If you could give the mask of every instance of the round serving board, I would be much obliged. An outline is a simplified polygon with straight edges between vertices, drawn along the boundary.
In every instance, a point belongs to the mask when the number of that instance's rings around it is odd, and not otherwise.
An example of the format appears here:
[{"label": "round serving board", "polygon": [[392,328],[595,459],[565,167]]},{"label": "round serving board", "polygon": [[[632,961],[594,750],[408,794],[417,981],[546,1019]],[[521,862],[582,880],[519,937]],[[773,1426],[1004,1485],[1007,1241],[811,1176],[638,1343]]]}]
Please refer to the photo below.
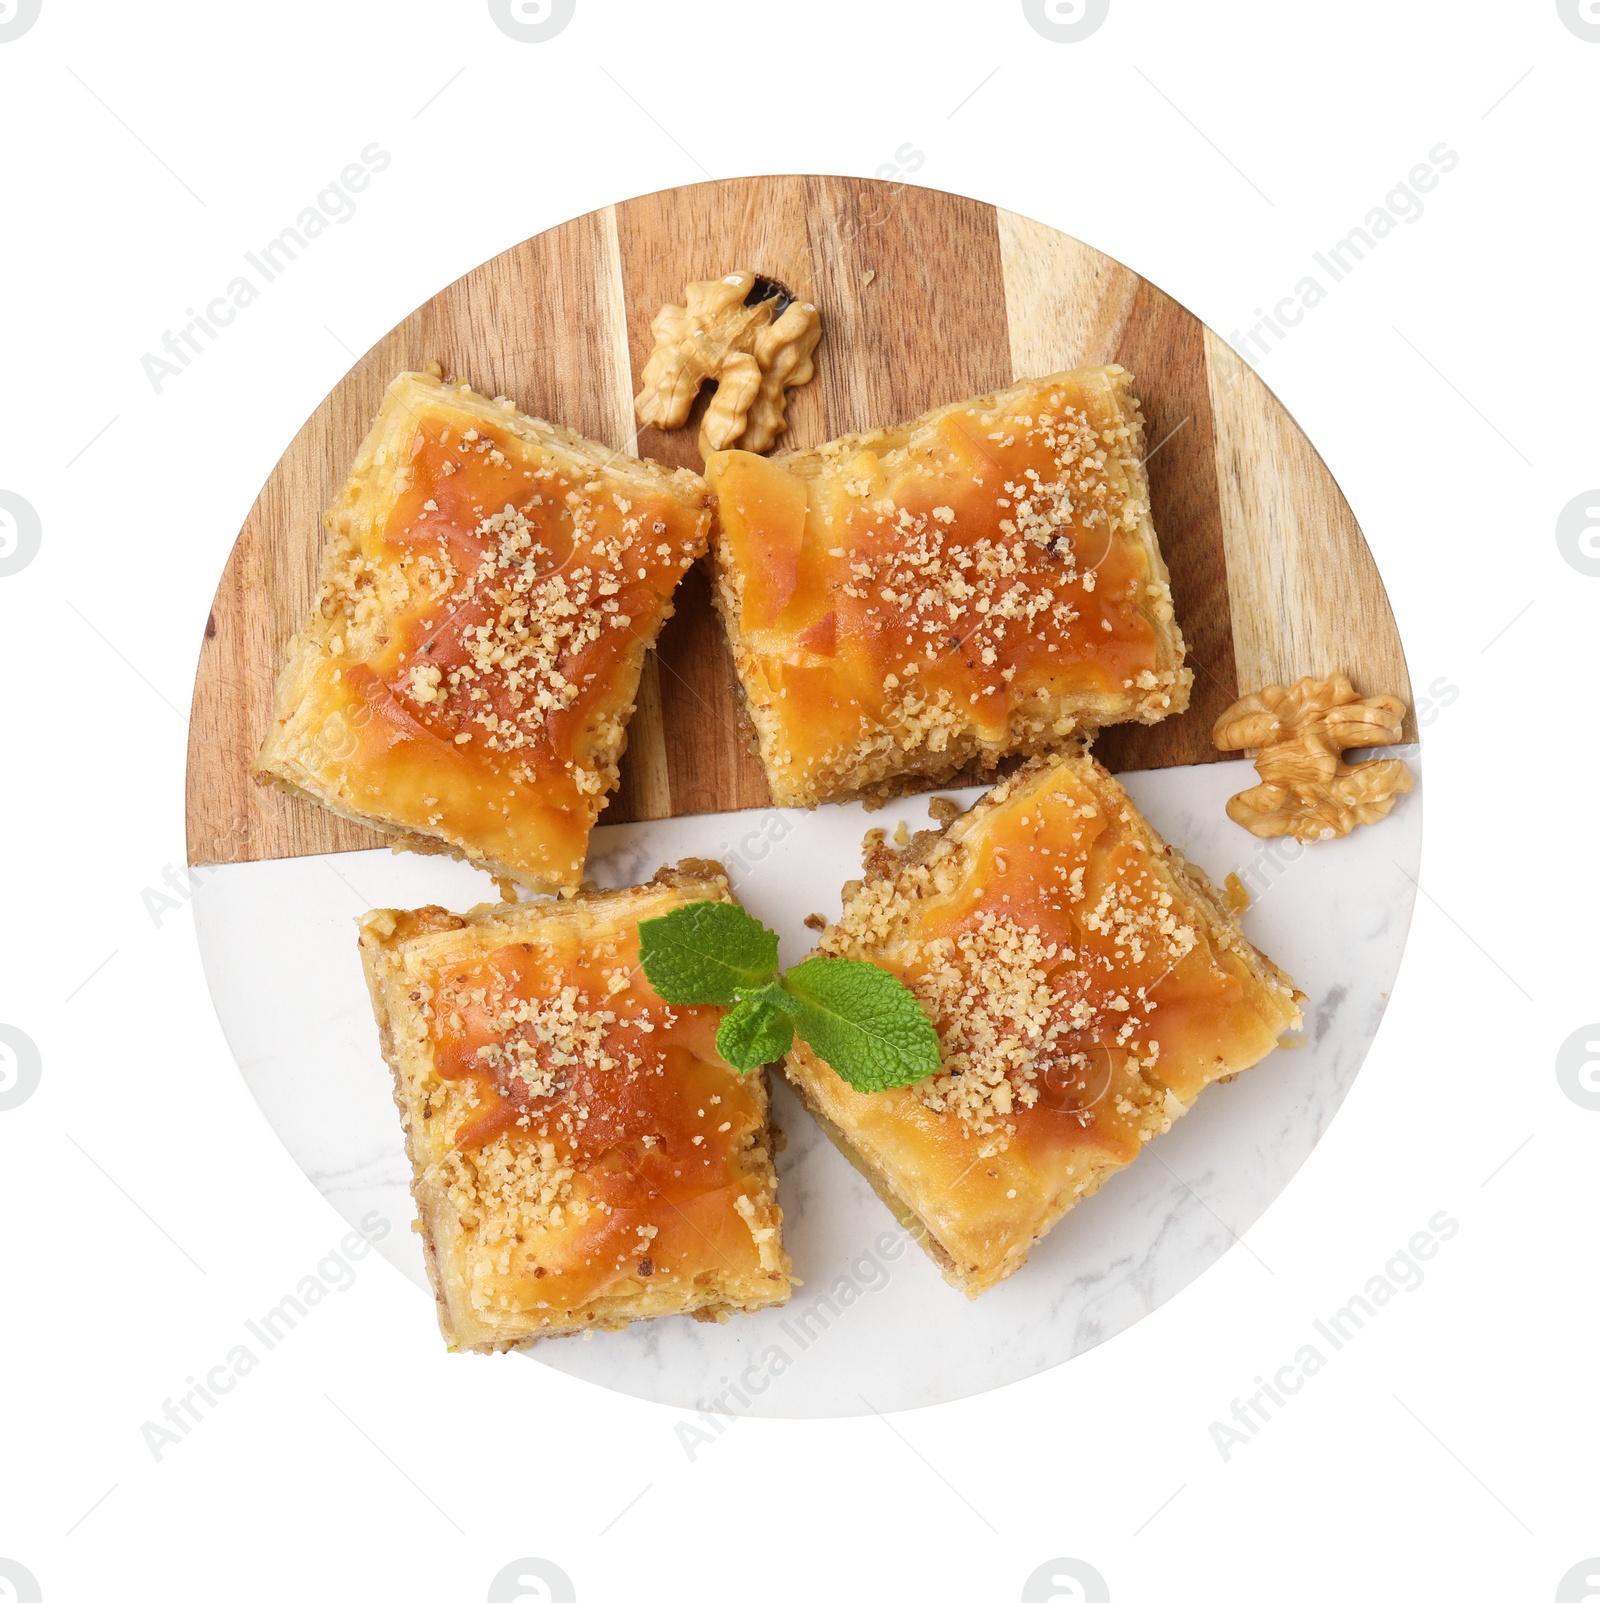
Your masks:
[{"label": "round serving board", "polygon": [[[1275,398],[1228,346],[1156,286],[1069,236],[978,201],[921,188],[851,178],[789,176],[721,181],[656,193],[594,212],[526,241],[466,274],[404,320],[357,363],[300,430],[262,491],[233,548],[206,625],[192,707],[187,792],[188,857],[194,865],[277,859],[384,846],[385,836],[251,781],[249,768],[267,728],[280,653],[316,596],[324,509],[334,500],[389,379],[437,360],[448,375],[614,446],[698,470],[698,415],[680,432],[635,431],[631,399],[650,346],[649,321],[690,282],[749,267],[818,305],[824,326],[814,383],[792,394],[785,445],[806,446],[1054,370],[1117,361],[1131,370],[1146,414],[1153,513],[1196,678],[1189,712],[1160,725],[1107,731],[1096,752],[1116,772],[1216,761],[1209,734],[1217,713],[1243,691],[1342,669],[1361,690],[1411,696],[1402,650],[1384,590],[1357,524],[1326,467]],[[619,786],[600,822],[613,824],[766,806],[767,786],[739,725],[737,684],[699,572],[681,586],[675,615],[646,666]]]},{"label": "round serving board", "polygon": [[[1420,794],[1407,795],[1383,825],[1313,847],[1257,840],[1228,821],[1224,801],[1256,776],[1211,747],[1213,719],[1242,690],[1342,669],[1364,690],[1410,695],[1403,655],[1381,582],[1349,509],[1314,450],[1248,367],[1183,308],[1121,265],[1034,221],[939,192],[851,179],[788,176],[704,184],[629,201],[555,228],[475,269],[418,310],[358,363],[299,432],[247,518],[216,595],[195,684],[188,783],[189,859],[210,865],[192,899],[211,994],[243,1075],[278,1135],[326,1199],[419,1286],[427,1285],[403,1143],[353,940],[353,920],[371,906],[470,905],[492,894],[483,874],[449,858],[386,851],[387,838],[249,780],[283,646],[313,605],[322,521],[391,376],[430,363],[530,411],[675,465],[699,466],[696,429],[634,434],[631,402],[655,311],[692,281],[746,266],[818,304],[825,323],[815,382],[792,396],[790,444],[808,445],[1060,368],[1117,361],[1131,369],[1147,417],[1154,516],[1196,676],[1191,711],[1157,726],[1109,730],[1095,747],[1154,825],[1218,880],[1235,871],[1256,895],[1245,929],[1308,993],[1306,1042],[1207,1092],[1191,1114],[1040,1242],[1024,1269],[972,1305],[948,1286],[774,1075],[785,1243],[802,1284],[791,1304],[717,1326],[677,1318],[530,1349],[541,1362],[630,1394],[719,1415],[841,1415],[933,1404],[1037,1373],[1093,1346],[1158,1306],[1235,1244],[1293,1175],[1337,1109],[1376,1032],[1406,936],[1420,845]],[[926,798],[778,812],[740,732],[736,685],[701,575],[691,574],[643,678],[620,788],[595,831],[585,872],[601,886],[633,884],[684,855],[721,859],[742,902],[780,934],[784,965],[800,960],[814,941],[806,915],[836,916],[866,827],[924,826]]]}]

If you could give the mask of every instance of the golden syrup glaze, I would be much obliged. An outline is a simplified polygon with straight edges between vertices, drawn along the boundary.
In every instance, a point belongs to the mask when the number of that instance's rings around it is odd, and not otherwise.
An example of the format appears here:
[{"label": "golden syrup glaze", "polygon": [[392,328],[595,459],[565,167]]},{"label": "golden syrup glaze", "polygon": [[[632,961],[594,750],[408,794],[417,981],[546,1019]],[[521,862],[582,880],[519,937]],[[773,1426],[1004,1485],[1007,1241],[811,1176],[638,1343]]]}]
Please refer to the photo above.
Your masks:
[{"label": "golden syrup glaze", "polygon": [[349,809],[465,847],[469,856],[505,866],[542,885],[576,885],[589,831],[612,783],[615,751],[603,747],[633,700],[644,643],[654,638],[680,576],[703,550],[708,514],[682,497],[560,463],[477,397],[472,411],[451,404],[450,391],[423,392],[395,404],[372,470],[358,477],[340,510],[358,539],[355,551],[324,588],[320,634],[330,645],[303,697],[300,721],[319,732],[320,777]]},{"label": "golden syrup glaze", "polygon": [[1002,750],[1021,726],[1071,704],[1091,723],[1138,715],[1136,709],[1170,690],[1178,661],[1166,576],[1147,536],[1148,498],[1139,459],[1143,432],[1121,382],[1092,375],[1061,375],[1011,397],[1002,411],[949,407],[918,428],[871,438],[872,448],[841,446],[771,461],[734,450],[708,459],[707,478],[718,498],[717,562],[737,575],[740,628],[777,730],[764,744],[763,760],[797,776],[835,766],[879,729],[932,744],[969,738]]},{"label": "golden syrup glaze", "polygon": [[898,975],[918,994],[940,1031],[945,1073],[917,1086],[861,1097],[813,1060],[798,1067],[830,1117],[893,1178],[899,1191],[970,1271],[1024,1252],[1043,1222],[1139,1153],[1208,1083],[1257,1063],[1298,1018],[1291,986],[1254,972],[1229,931],[1199,914],[1198,894],[1111,779],[1084,759],[1064,759],[1000,788],[1001,800],[951,827],[960,852],[929,864],[919,895],[872,939],[873,909],[852,904],[822,945],[837,954],[868,957]]},{"label": "golden syrup glaze", "polygon": [[[717,1007],[671,1007],[659,999],[637,969],[637,921],[614,922],[592,940],[578,923],[545,920],[534,938],[478,943],[434,967],[429,983],[429,1046],[438,1083],[421,1114],[449,1121],[439,1134],[479,1176],[514,1168],[519,1149],[545,1148],[540,1170],[551,1177],[545,1207],[518,1215],[495,1278],[494,1309],[575,1309],[618,1287],[664,1289],[708,1273],[752,1278],[762,1273],[759,1250],[737,1200],[766,1203],[745,1154],[765,1118],[753,1084],[730,1068],[716,1051]],[[486,1227],[496,1210],[482,1207],[478,1227]]]},{"label": "golden syrup glaze", "polygon": [[[1271,1048],[1282,1028],[1279,1005],[1264,1020],[1256,980],[1239,951],[1220,942],[1196,908],[1197,893],[1173,865],[1172,853],[1142,827],[1125,793],[1083,783],[1082,769],[1063,762],[1012,801],[991,811],[965,839],[966,867],[950,897],[923,911],[909,976],[928,971],[931,943],[969,933],[991,919],[1038,938],[1054,954],[1043,974],[1051,995],[1051,1024],[1059,1026],[1045,1070],[1035,1069],[1040,1099],[1016,1109],[1017,1139],[1027,1143],[1034,1125],[1046,1139],[1080,1125],[1091,1139],[1116,1122],[1103,1097],[1080,1110],[1052,1070],[1063,1059],[1090,1049],[1147,1064],[1154,1078],[1186,1103],[1217,1075],[1237,1071]],[[1090,1078],[1104,1080],[1104,1061],[1095,1065]]]}]

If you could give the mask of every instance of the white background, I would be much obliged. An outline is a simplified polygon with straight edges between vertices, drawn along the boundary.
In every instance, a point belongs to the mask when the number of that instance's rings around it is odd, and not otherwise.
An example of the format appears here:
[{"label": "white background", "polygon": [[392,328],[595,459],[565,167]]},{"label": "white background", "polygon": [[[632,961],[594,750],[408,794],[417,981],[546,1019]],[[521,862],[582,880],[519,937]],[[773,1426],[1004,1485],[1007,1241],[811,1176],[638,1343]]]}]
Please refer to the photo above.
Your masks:
[{"label": "white background", "polygon": [[[1595,1017],[1595,579],[1562,560],[1554,530],[1562,506],[1597,483],[1594,112],[1600,49],[1563,25],[1557,4],[1112,0],[1109,21],[1084,43],[1047,43],[1013,2],[706,6],[588,1],[550,43],[514,43],[476,3],[110,6],[47,0],[35,26],[1,48],[0,485],[38,509],[40,554],[0,582],[5,744],[0,1020],[38,1043],[40,1088],[0,1116],[0,1556],[32,1573],[43,1599],[485,1599],[496,1571],[526,1555],[561,1566],[580,1598],[1018,1598],[1037,1567],[1061,1555],[1095,1566],[1115,1599],[1555,1598],[1563,1574],[1600,1548],[1593,1456],[1597,1114],[1563,1095],[1554,1066],[1561,1042]],[[1280,1200],[1216,1268],[1137,1327],[1070,1364],[1006,1391],[886,1420],[736,1423],[690,1458],[677,1415],[531,1365],[447,1357],[410,1284],[374,1256],[158,1462],[140,1431],[323,1258],[345,1228],[281,1149],[246,1092],[213,1017],[187,915],[153,921],[142,895],[183,859],[184,716],[208,600],[244,512],[294,430],[360,351],[445,282],[530,233],[611,200],[712,175],[803,170],[872,174],[908,142],[927,156],[916,179],[1032,214],[1126,260],[1226,335],[1282,296],[1443,140],[1461,163],[1261,366],[1347,490],[1390,586],[1424,716],[1429,798],[1418,915],[1390,1013],[1339,1120]],[[158,395],[140,362],[373,140],[394,158],[335,226]],[[1442,1209],[1461,1226],[1426,1271],[1226,1462],[1209,1430]]]}]

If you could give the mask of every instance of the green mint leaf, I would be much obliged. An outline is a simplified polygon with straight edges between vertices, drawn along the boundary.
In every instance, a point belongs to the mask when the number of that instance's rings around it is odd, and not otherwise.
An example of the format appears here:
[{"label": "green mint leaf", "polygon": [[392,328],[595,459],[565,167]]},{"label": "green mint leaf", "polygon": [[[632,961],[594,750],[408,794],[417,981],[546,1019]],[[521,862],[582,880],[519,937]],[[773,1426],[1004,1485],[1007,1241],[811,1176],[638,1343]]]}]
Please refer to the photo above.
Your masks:
[{"label": "green mint leaf", "polygon": [[775,979],[778,963],[778,937],[745,911],[730,903],[702,901],[676,908],[661,918],[642,921],[639,925],[641,967],[657,992],[668,1003],[687,1005],[705,1004],[732,1005],[743,991],[758,989]]},{"label": "green mint leaf", "polygon": [[779,1006],[758,996],[742,999],[721,1022],[716,1037],[718,1051],[727,1062],[742,1074],[782,1058],[793,1043],[794,1023],[788,1008]]},{"label": "green mint leaf", "polygon": [[739,990],[737,997],[738,1002],[757,1002],[780,1010],[791,1017],[798,1012],[800,1004],[784,990],[781,980],[775,979],[759,987]]},{"label": "green mint leaf", "polygon": [[858,1091],[873,1092],[913,1084],[938,1072],[941,1062],[937,1032],[913,994],[895,976],[869,962],[833,957],[811,957],[787,972],[781,984],[800,1005],[794,1021],[799,1034],[830,1067]]}]

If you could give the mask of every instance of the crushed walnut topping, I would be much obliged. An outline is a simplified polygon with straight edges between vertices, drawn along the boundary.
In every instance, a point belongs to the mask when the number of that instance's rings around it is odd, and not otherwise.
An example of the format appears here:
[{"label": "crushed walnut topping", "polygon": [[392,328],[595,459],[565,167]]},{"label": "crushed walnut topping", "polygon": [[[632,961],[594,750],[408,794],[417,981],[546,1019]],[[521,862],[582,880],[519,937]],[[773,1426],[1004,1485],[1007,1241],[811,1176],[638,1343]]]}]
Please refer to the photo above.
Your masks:
[{"label": "crushed walnut topping", "polygon": [[[500,1076],[515,1076],[521,1083],[522,1094],[533,1101],[549,1097],[565,1084],[568,1072],[580,1067],[592,1073],[613,1073],[619,1065],[607,1048],[607,1032],[618,1023],[616,1012],[580,1006],[578,988],[566,985],[556,996],[537,999],[519,998],[493,1019],[493,1027],[503,1039],[477,1048],[477,1056]],[[579,1119],[587,1116],[580,1108]]]},{"label": "crushed walnut topping", "polygon": [[1094,1010],[1080,1023],[1065,1011],[1048,974],[1053,965],[1072,962],[1073,952],[1006,918],[985,911],[970,929],[918,945],[912,958],[921,970],[912,982],[913,991],[939,1025],[944,1072],[915,1088],[920,1100],[934,1112],[954,1112],[976,1135],[1004,1134],[1004,1123],[1016,1106],[1031,1107],[1039,1098],[1035,1082],[1038,1062],[1054,1053],[1064,1037],[1089,1027]]},{"label": "crushed walnut topping", "polygon": [[[1086,416],[1056,396],[1059,407],[1030,419],[1024,439],[1049,451],[1052,470],[1046,474],[1031,466],[995,487],[996,518],[969,530],[947,504],[920,511],[875,490],[882,481],[878,458],[866,452],[844,489],[863,504],[850,511],[842,592],[859,603],[866,628],[904,646],[905,664],[885,677],[884,689],[901,691],[914,716],[928,701],[911,681],[927,666],[956,651],[985,668],[996,665],[1015,641],[1028,634],[1065,635],[1079,616],[1071,592],[1081,581],[1079,551],[1088,546],[1087,568],[1098,557],[1101,541],[1144,512],[1118,493],[1106,471],[1109,445]],[[983,431],[990,418],[971,410],[965,431]]]},{"label": "crushed walnut topping", "polygon": [[[1152,723],[1186,706],[1189,683],[1167,579],[1151,546],[1142,418],[1119,369],[1111,371],[1115,408],[1051,380],[940,410],[900,429],[846,437],[782,461],[807,494],[800,580],[779,615],[744,641],[754,669],[741,666],[765,763],[778,795],[810,802],[873,788],[909,771],[943,777],[975,758],[990,767],[1003,752],[1053,749],[1085,722],[1131,718]],[[757,515],[740,522],[739,487],[765,482],[743,470],[712,468],[712,479],[734,510],[725,521],[719,556],[724,611],[737,616],[742,569],[761,572]],[[781,705],[790,694],[814,695],[840,657],[835,705],[859,716],[824,716],[811,721]]]},{"label": "crushed walnut topping", "polygon": [[[596,671],[597,650],[609,639],[631,636],[637,624],[653,626],[660,596],[699,553],[698,539],[668,539],[668,523],[637,503],[596,481],[578,485],[553,468],[527,471],[522,502],[479,513],[468,543],[478,560],[466,571],[448,528],[425,521],[439,511],[433,499],[423,503],[424,522],[400,532],[406,544],[401,557],[356,555],[329,579],[323,611],[337,609],[351,620],[340,649],[369,658],[384,646],[395,617],[418,614],[420,633],[402,661],[399,690],[443,740],[481,752],[507,754],[511,782],[533,782],[552,759],[564,766],[581,794],[599,795],[610,774],[584,763],[582,752],[555,754],[549,725],[605,680]],[[451,447],[459,456],[506,460],[500,444],[488,430],[467,429]],[[437,526],[437,545],[424,538]]]},{"label": "crushed walnut topping", "polygon": [[[715,1056],[713,1010],[675,1008],[636,982],[637,926],[619,924],[572,945],[564,934],[500,946],[482,959],[448,964],[410,985],[416,1027],[436,1079],[424,1090],[422,1118],[446,1114],[449,1145],[438,1154],[436,1172],[491,1278],[482,1288],[488,1310],[504,1292],[492,1276],[549,1275],[565,1286],[594,1273],[637,1274],[642,1255],[654,1274],[672,1277],[684,1251],[683,1231],[662,1239],[677,1215],[669,1206],[641,1219],[637,1209],[658,1206],[664,1192],[684,1197],[721,1191],[733,1178],[758,1198],[771,1179],[765,1155],[764,1100]],[[763,1272],[786,1269],[768,1202],[749,1215],[730,1198],[750,1232]],[[594,1236],[604,1251],[577,1261],[549,1236],[566,1230]],[[606,1220],[620,1209],[630,1240],[605,1235]],[[683,1128],[698,1107],[700,1135]]]},{"label": "crushed walnut topping", "polygon": [[[597,1101],[604,1104],[626,1082],[664,1074],[662,1050],[652,1038],[658,1030],[669,1031],[678,1017],[670,1007],[652,1017],[650,1008],[628,1003],[629,972],[625,966],[590,977],[583,985],[567,982],[540,995],[526,995],[496,969],[477,969],[443,982],[433,1004],[446,1036],[460,1036],[472,1019],[488,1038],[472,1052],[477,1065],[489,1073],[499,1094],[518,1108],[515,1124],[523,1130],[558,1139],[568,1145],[579,1141],[591,1121]],[[612,1089],[597,1097],[600,1087]]]},{"label": "crushed walnut topping", "polygon": [[[924,1108],[956,1120],[985,1157],[1005,1151],[1018,1130],[1017,1117],[1041,1102],[1090,1126],[1102,1117],[1128,1118],[1128,1096],[1158,1104],[1167,1094],[1158,1077],[1163,986],[1191,957],[1216,969],[1229,951],[1251,952],[1221,909],[1204,925],[1185,877],[1108,778],[1113,817],[1091,787],[1048,764],[1002,784],[938,839],[925,838],[897,853],[882,848],[869,864],[869,878],[847,889],[843,917],[824,934],[819,950],[882,962],[909,984],[934,1023],[941,1040],[942,1071],[908,1091]],[[1290,997],[1292,989],[1271,976],[1266,982]]]},{"label": "crushed walnut topping", "polygon": [[[517,1144],[498,1142],[468,1151],[451,1150],[439,1165],[449,1201],[463,1229],[477,1232],[495,1243],[507,1273],[511,1266],[511,1246],[519,1227],[562,1229],[572,1203],[573,1165],[561,1156],[554,1142],[548,1139]],[[482,1312],[494,1306],[490,1287],[474,1285],[474,1302]]]}]

